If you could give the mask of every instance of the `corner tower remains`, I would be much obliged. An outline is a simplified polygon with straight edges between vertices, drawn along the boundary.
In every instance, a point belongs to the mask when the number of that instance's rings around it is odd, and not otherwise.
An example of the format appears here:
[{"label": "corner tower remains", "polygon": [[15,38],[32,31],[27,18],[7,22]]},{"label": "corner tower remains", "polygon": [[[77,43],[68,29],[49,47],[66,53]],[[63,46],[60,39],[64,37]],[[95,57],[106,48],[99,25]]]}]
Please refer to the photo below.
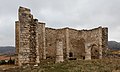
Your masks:
[{"label": "corner tower remains", "polygon": [[16,52],[17,56],[16,60],[16,64],[21,65],[19,66],[28,64],[33,65],[38,64],[42,61],[47,59],[56,62],[63,62],[64,60],[75,59],[83,59],[87,60],[94,59],[101,59],[103,55],[103,53],[108,47],[108,43],[107,45],[108,39],[108,28],[104,28],[100,27],[89,30],[79,30],[68,28],[56,29],[45,27],[45,23],[41,22],[40,22],[36,19],[34,19],[32,14],[29,12],[31,12],[30,9],[22,7],[20,7],[18,13],[19,17],[19,20],[15,22],[16,24]]},{"label": "corner tower remains", "polygon": [[46,50],[44,49],[45,47],[45,41],[43,37],[45,37],[45,24],[40,22],[39,23],[37,19],[33,19],[33,15],[30,13],[30,9],[25,8],[21,7],[20,6],[18,13],[19,11],[18,15],[19,15],[18,19],[19,17],[19,21],[16,21],[16,52],[18,56],[17,61],[16,61],[19,65],[28,64],[36,64],[40,63],[40,59],[44,58],[44,55],[42,54],[45,54],[43,50]]}]

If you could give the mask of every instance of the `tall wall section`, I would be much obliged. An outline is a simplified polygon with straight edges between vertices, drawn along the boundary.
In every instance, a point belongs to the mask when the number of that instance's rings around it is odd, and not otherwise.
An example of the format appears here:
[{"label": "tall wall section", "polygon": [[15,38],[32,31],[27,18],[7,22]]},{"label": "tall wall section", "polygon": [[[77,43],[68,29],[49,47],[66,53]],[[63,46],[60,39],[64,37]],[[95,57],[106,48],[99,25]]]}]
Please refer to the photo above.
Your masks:
[{"label": "tall wall section", "polygon": [[108,36],[107,32],[108,34],[108,29],[107,28],[97,27],[99,28],[95,28],[90,30],[82,30],[83,34],[83,38],[85,39],[85,43],[91,45],[90,49],[91,47],[91,57],[92,59],[96,58],[99,59],[97,58],[101,59],[103,55],[103,52],[107,49],[108,43],[107,45],[108,41]]},{"label": "tall wall section", "polygon": [[45,23],[39,22],[38,21],[37,30],[37,37],[39,38],[35,39],[38,41],[37,46],[38,44],[38,48],[39,60],[47,59],[46,58],[46,48],[45,41],[46,43],[45,36],[46,38],[45,33]]},{"label": "tall wall section", "polygon": [[15,23],[15,39],[16,43],[15,41],[16,52],[17,58],[16,56],[15,64],[18,64],[19,61],[18,60],[19,48],[20,35],[19,31],[20,33],[20,23],[21,22],[17,21]]},{"label": "tall wall section", "polygon": [[51,59],[55,61],[56,55],[56,41],[57,37],[56,39],[57,35],[56,29],[49,28],[45,28],[45,39],[46,43],[45,41],[46,47],[46,57],[47,59]]},{"label": "tall wall section", "polygon": [[26,64],[24,63],[29,63],[30,59],[29,60],[30,51],[30,47],[29,43],[30,45],[30,39],[29,41],[30,37],[30,31],[29,33],[30,27],[30,26],[29,22],[30,24],[32,19],[31,18],[30,19],[28,15],[30,14],[30,10],[25,8],[20,7],[19,10],[19,14],[20,28],[20,44],[18,57],[19,59],[19,65]]},{"label": "tall wall section", "polygon": [[102,42],[103,46],[102,44],[103,52],[104,53],[107,51],[108,47],[108,28],[104,27],[106,28],[101,29],[103,30],[102,33],[103,37],[102,35]]},{"label": "tall wall section", "polygon": [[70,49],[69,53],[69,57],[73,57],[79,59],[84,59],[85,49],[85,40],[83,36],[82,38],[83,33],[81,31],[69,28],[69,49]]},{"label": "tall wall section", "polygon": [[[100,28],[97,28],[89,30],[85,30],[81,31],[83,32],[83,37],[85,40],[85,44],[90,46],[87,48],[91,48],[91,57],[92,59],[96,59],[97,57],[97,59],[101,56],[101,52],[102,46],[101,48],[102,44],[102,27],[98,27]],[[86,48],[84,48],[87,50],[90,50]]]},{"label": "tall wall section", "polygon": [[102,28],[100,27],[98,28],[97,28],[89,30],[78,30],[69,28],[68,31],[69,29],[69,36],[67,42],[68,40],[68,45],[69,45],[67,50],[68,52],[67,51],[68,55],[68,59],[69,57],[73,57],[79,59],[84,59],[86,55],[86,48],[85,50],[86,43],[88,46],[88,43],[91,47],[90,52],[91,50],[90,54],[91,53],[90,57],[95,58],[99,58],[99,57],[101,53],[101,51],[99,51],[103,48],[101,47],[102,45]]},{"label": "tall wall section", "polygon": [[69,35],[69,31],[68,33],[69,29],[68,28],[58,29],[47,28],[45,29],[46,37],[45,35],[46,41],[46,58],[52,58],[55,62],[56,58],[56,54],[60,54],[56,52],[58,51],[56,50],[59,44],[56,44],[60,42],[61,43],[62,41],[62,46],[63,44],[62,49],[61,51],[63,51],[63,56],[64,60],[67,59],[67,55],[68,57],[67,53],[69,49],[69,37],[68,39]]},{"label": "tall wall section", "polygon": [[56,42],[60,40],[61,41],[63,46],[62,45],[63,49],[62,47],[63,53],[63,59],[65,60],[67,58],[67,54],[66,50],[67,52],[66,46],[67,48],[66,44],[67,46],[66,42],[67,44],[66,39],[66,28],[62,28],[64,29],[58,29],[56,30],[57,34],[57,35],[56,39],[57,38]]},{"label": "tall wall section", "polygon": [[17,38],[15,39],[17,39],[16,41],[17,45],[16,43],[17,48],[15,48],[19,50],[17,50],[18,58],[18,65],[31,64],[35,64],[39,63],[39,59],[38,55],[39,57],[38,46],[38,36],[37,29],[38,21],[37,23],[36,19],[33,19],[33,15],[31,15],[30,11],[31,10],[26,8],[20,7],[19,10],[19,15],[18,13],[19,17],[19,21],[18,21],[17,23],[16,21],[16,29],[17,29],[18,29],[17,24],[18,26],[18,23],[19,22],[19,31],[18,33],[17,30],[16,31]]},{"label": "tall wall section", "polygon": [[46,58],[50,58],[54,60],[55,62],[56,56],[57,42],[60,40],[61,41],[63,46],[63,50],[64,58],[66,57],[66,50],[65,46],[66,48],[65,43],[66,43],[65,40],[66,42],[65,37],[65,29],[58,29],[46,28],[45,30],[46,36],[45,34],[46,40]]}]

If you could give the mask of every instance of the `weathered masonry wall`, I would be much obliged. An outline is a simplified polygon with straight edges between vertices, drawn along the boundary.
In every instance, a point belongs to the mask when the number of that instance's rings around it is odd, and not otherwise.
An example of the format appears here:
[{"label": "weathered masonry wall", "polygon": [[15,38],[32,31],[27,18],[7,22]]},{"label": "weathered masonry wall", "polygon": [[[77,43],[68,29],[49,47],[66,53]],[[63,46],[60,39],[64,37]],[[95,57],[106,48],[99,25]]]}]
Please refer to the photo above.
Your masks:
[{"label": "weathered masonry wall", "polygon": [[38,40],[38,45],[37,43],[39,52],[37,53],[39,53],[39,57],[41,57],[38,59],[43,60],[41,59],[46,59],[46,48],[45,41],[46,43],[45,38],[45,23],[39,22],[38,21],[37,31],[38,35],[38,39],[35,40]]},{"label": "weathered masonry wall", "polygon": [[[57,49],[56,44],[57,40],[59,40],[60,39],[63,43],[63,55],[64,59],[68,59],[72,57],[79,59],[85,59],[86,57],[86,52],[88,52],[91,54],[87,56],[91,58],[88,59],[97,59],[102,58],[102,54],[103,50],[102,52],[103,48],[105,48],[103,49],[107,48],[107,39],[108,41],[107,36],[107,29],[105,28],[99,27],[94,29],[88,30],[77,30],[69,28],[58,29],[46,28],[46,50],[48,59],[50,57],[55,59],[56,57],[56,47]],[[88,47],[85,45],[89,45],[89,47]],[[106,35],[104,35],[102,34],[106,34]],[[86,47],[88,48],[85,48]]]},{"label": "weathered masonry wall", "polygon": [[[15,51],[17,51],[18,59],[17,63],[20,65],[29,64],[35,64],[39,63],[39,59],[37,58],[39,58],[38,45],[37,46],[38,42],[37,28],[37,24],[38,24],[35,18],[34,20],[33,17],[30,13],[30,9],[25,8],[21,7],[19,9],[19,15],[18,13],[19,17],[19,21],[16,22],[16,49],[19,49]],[[19,28],[19,32],[17,31]]]},{"label": "weathered masonry wall", "polygon": [[[66,59],[67,58],[66,49],[66,31],[65,33],[66,29],[58,29],[56,30],[57,34],[57,35],[56,39],[57,37],[56,41],[57,43],[62,42],[63,47],[62,45],[63,56],[63,59]],[[58,49],[58,46],[57,47]],[[57,52],[56,51],[56,53],[57,53]]]},{"label": "weathered masonry wall", "polygon": [[46,57],[47,59],[51,59],[55,60],[56,54],[56,38],[57,34],[55,29],[50,28],[46,28],[45,31],[45,36],[46,38],[45,39],[46,43],[45,41],[46,47]]},{"label": "weathered masonry wall", "polygon": [[30,10],[25,8],[20,8],[19,10],[19,14],[20,28],[20,46],[19,50],[20,48],[18,56],[19,60],[19,64],[21,65],[27,63],[31,62],[30,61],[30,57],[29,59],[30,53],[30,44],[29,46],[30,42],[30,31],[29,33],[30,28],[30,24],[28,23],[31,23],[31,18],[29,18],[29,14],[31,17],[30,12]]},{"label": "weathered masonry wall", "polygon": [[108,28],[103,28],[102,31],[102,38],[103,42],[102,40],[103,47],[102,45],[103,51],[104,52],[107,50],[108,46]]},{"label": "weathered masonry wall", "polygon": [[32,14],[29,12],[31,12],[30,9],[25,8],[20,6],[18,16],[19,14],[19,20],[15,22],[16,24],[16,53],[17,57],[16,60],[16,64],[20,65],[25,65],[27,64],[34,65],[38,64],[43,61],[47,59],[47,60],[51,60],[55,62],[63,62],[64,60],[79,59],[83,59],[87,60],[94,59],[101,59],[103,55],[103,53],[107,50],[108,46],[107,41],[108,43],[108,30],[109,29],[100,27],[88,30],[78,30],[70,28],[66,28],[56,29],[45,27],[45,23],[41,22],[38,21],[38,19],[34,19]]},{"label": "weathered masonry wall", "polygon": [[[89,31],[83,30],[85,31],[83,35],[85,35],[83,36],[85,39],[85,41],[88,46],[88,44],[92,46],[90,47],[91,49],[91,57],[92,59],[96,58],[99,59],[97,58],[101,59],[103,55],[103,52],[106,51],[107,47],[108,49],[108,43],[107,45],[108,40],[108,36],[107,32],[108,34],[108,30],[109,29],[100,27],[98,28],[93,29],[91,30],[87,30]],[[88,36],[85,36],[86,34]],[[88,50],[89,50],[89,49],[88,48]]]},{"label": "weathered masonry wall", "polygon": [[56,59],[56,51],[57,45],[56,41],[57,43],[60,39],[63,45],[63,50],[64,58],[66,53],[65,50],[66,52],[65,48],[66,50],[65,45],[65,30],[64,29],[60,29],[56,30],[58,29],[47,28],[45,29],[46,31],[45,30],[46,36],[46,58],[50,58],[54,60]]},{"label": "weathered masonry wall", "polygon": [[[19,47],[20,35],[19,36],[20,32],[19,34],[20,27],[20,23],[21,22],[17,21],[15,23],[15,34],[16,36],[15,37],[16,41],[15,39],[16,43],[15,45],[16,47],[16,55],[18,55],[19,51]],[[17,56],[15,61],[17,61],[14,63],[18,64],[18,56]]]},{"label": "weathered masonry wall", "polygon": [[[100,28],[96,28],[91,30],[84,30],[83,34],[84,32],[83,36],[85,40],[85,44],[89,46],[87,47],[91,49],[87,49],[91,51],[90,54],[91,54],[91,58],[89,59],[96,59],[97,57],[97,59],[101,57],[102,56],[101,52],[102,40],[102,27],[98,27]],[[86,48],[85,50],[87,50]]]},{"label": "weathered masonry wall", "polygon": [[[70,50],[69,53],[69,57],[74,57],[79,59],[83,59],[84,58],[85,50],[85,40],[82,36],[82,32],[74,29],[69,29],[69,46]],[[70,56],[70,54],[71,54],[71,55]]]}]

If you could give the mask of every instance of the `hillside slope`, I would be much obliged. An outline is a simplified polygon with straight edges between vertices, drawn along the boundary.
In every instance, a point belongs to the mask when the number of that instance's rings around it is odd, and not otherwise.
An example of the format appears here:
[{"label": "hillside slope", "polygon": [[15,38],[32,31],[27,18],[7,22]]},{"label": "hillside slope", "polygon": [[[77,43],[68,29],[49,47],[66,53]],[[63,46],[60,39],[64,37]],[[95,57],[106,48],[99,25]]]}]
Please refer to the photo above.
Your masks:
[{"label": "hillside slope", "polygon": [[11,54],[15,54],[15,47],[11,46],[6,46],[4,47],[0,47],[0,54],[9,54],[7,55]]},{"label": "hillside slope", "polygon": [[120,50],[120,43],[115,41],[109,41],[108,43],[108,47],[113,50]]}]

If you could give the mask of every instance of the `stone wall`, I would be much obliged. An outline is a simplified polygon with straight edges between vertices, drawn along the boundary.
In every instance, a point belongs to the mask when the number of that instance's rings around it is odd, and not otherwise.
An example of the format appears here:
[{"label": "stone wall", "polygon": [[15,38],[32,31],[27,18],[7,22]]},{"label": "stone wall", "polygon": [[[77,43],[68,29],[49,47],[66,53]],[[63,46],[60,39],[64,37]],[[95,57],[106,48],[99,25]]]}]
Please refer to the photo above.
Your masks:
[{"label": "stone wall", "polygon": [[45,27],[45,23],[41,22],[38,22],[38,20],[33,18],[33,16],[30,12],[30,9],[29,9],[21,7],[19,9],[19,21],[16,21],[16,53],[18,56],[16,59],[16,64],[21,65],[27,64],[31,64],[33,65],[38,64],[42,61],[46,59],[50,59],[55,62],[59,62],[70,59],[70,58],[81,59],[87,59],[85,60],[92,59],[101,59],[103,54],[107,48],[108,46],[107,41],[108,43],[108,30],[109,29],[100,27],[88,30],[78,30],[70,28],[66,28],[56,29]]},{"label": "stone wall", "polygon": [[[20,34],[19,36],[20,32],[19,34],[20,27],[20,23],[21,22],[17,21],[15,23],[15,36],[16,34],[15,39],[16,43],[15,41],[16,45],[15,43],[16,49],[16,56],[17,54],[18,55],[19,51],[19,46],[20,42],[19,44],[20,38]],[[18,64],[18,58],[19,57],[17,56],[15,61],[15,64]]]},{"label": "stone wall", "polygon": [[103,52],[107,51],[108,47],[108,28],[104,27],[106,28],[103,28],[102,35],[102,39],[103,40],[102,43],[103,41],[102,45],[103,43],[102,49],[103,47]]},{"label": "stone wall", "polygon": [[39,22],[38,23],[37,29],[38,39],[35,40],[38,40],[38,45],[37,43],[38,46],[38,51],[39,49],[38,53],[39,51],[39,55],[40,59],[39,57],[40,60],[46,59],[46,51],[45,38],[45,23]]},{"label": "stone wall", "polygon": [[45,31],[45,36],[46,38],[45,39],[46,43],[45,41],[46,45],[46,57],[47,59],[51,59],[55,60],[56,54],[56,38],[57,40],[56,36],[57,38],[57,33],[55,29],[50,28],[46,28]]},{"label": "stone wall", "polygon": [[63,52],[63,41],[60,39],[59,38],[56,42],[57,46],[56,44],[56,63],[63,62],[64,61],[63,57],[64,59],[63,55],[64,57]]},{"label": "stone wall", "polygon": [[[94,29],[88,30],[84,30],[84,36],[83,36],[85,39],[86,44],[91,44],[91,56],[93,59],[96,58],[98,59],[99,57],[101,59],[103,55],[102,56],[102,52],[106,50],[108,47],[107,48],[108,44],[107,46],[108,38],[108,33],[107,35],[108,31],[107,28],[105,28],[99,27]],[[85,37],[85,35],[86,35],[86,36]]]},{"label": "stone wall", "polygon": [[[66,59],[67,57],[67,51],[66,53],[67,49],[67,45],[68,47],[67,42],[68,39],[65,37],[67,37],[66,34],[66,30],[68,29],[65,29],[67,28],[59,29],[45,28],[46,37],[45,35],[46,43],[46,57],[49,58],[53,59],[53,61],[55,61],[57,52],[56,50],[58,45],[57,46],[57,41],[60,40],[61,40],[63,47],[62,45],[63,49],[63,58]],[[66,41],[66,39],[67,39],[67,40]]]},{"label": "stone wall", "polygon": [[[85,42],[85,41],[83,37],[82,36],[82,32],[78,30],[73,29],[69,29],[69,44],[70,52],[68,52],[72,54],[71,58],[72,57],[74,57],[79,59],[83,59],[84,58],[85,50],[85,44],[84,46]],[[69,57],[70,57],[70,56],[69,55]]]},{"label": "stone wall", "polygon": [[37,24],[39,23],[35,20],[37,19],[33,19],[33,15],[30,13],[30,9],[25,8],[21,7],[19,9],[19,15],[18,13],[19,17],[19,21],[16,22],[16,28],[17,30],[18,22],[19,24],[19,32],[16,30],[16,37],[17,37],[16,44],[17,48],[15,48],[19,50],[17,50],[18,58],[18,65],[31,64],[35,64],[40,62],[37,60],[37,59],[39,55],[39,52],[37,51],[38,47],[37,45],[38,41],[37,39],[38,35],[37,37],[37,31],[36,33],[37,29]]},{"label": "stone wall", "polygon": [[[102,50],[103,47],[104,49],[107,48],[107,40],[108,42],[107,35],[107,29],[101,27],[97,27],[99,28],[96,28],[88,30],[79,30],[68,28],[58,29],[46,28],[46,46],[47,44],[46,48],[48,57],[51,56],[53,58],[57,57],[56,56],[55,53],[56,55],[56,47],[57,49],[56,45],[57,39],[61,39],[63,43],[63,51],[64,59],[70,59],[68,58],[73,57],[79,59],[85,59],[86,53],[87,52],[91,51],[90,52],[91,59],[97,59],[102,58],[102,54],[103,50],[102,52],[103,48]],[[91,46],[88,48],[91,48],[87,50],[89,51],[87,51],[86,52],[87,48],[85,50],[85,46],[89,44]]]},{"label": "stone wall", "polygon": [[30,18],[31,14],[30,15],[30,10],[29,9],[20,7],[19,10],[19,14],[20,28],[20,46],[19,50],[20,48],[18,56],[19,60],[19,65],[20,65],[24,64],[29,63],[30,59],[29,60],[30,50],[30,31],[29,33],[30,28],[30,24],[28,23],[31,23],[32,18]]},{"label": "stone wall", "polygon": [[[83,30],[83,37],[85,40],[85,44],[88,45],[88,51],[90,47],[91,51],[90,49],[91,52],[91,58],[94,59],[98,59],[101,55],[101,50],[100,52],[101,48],[102,40],[102,35],[101,37],[102,33],[102,27],[99,27],[94,29],[88,30]],[[85,50],[86,50],[86,49],[85,48]]]},{"label": "stone wall", "polygon": [[[56,30],[57,34],[56,38],[56,42],[59,40],[61,40],[63,47],[62,45],[63,49],[63,58],[66,59],[67,58],[66,51],[66,34],[65,30],[67,29],[64,28],[62,29],[58,29]],[[56,46],[57,48],[57,45]]]}]

